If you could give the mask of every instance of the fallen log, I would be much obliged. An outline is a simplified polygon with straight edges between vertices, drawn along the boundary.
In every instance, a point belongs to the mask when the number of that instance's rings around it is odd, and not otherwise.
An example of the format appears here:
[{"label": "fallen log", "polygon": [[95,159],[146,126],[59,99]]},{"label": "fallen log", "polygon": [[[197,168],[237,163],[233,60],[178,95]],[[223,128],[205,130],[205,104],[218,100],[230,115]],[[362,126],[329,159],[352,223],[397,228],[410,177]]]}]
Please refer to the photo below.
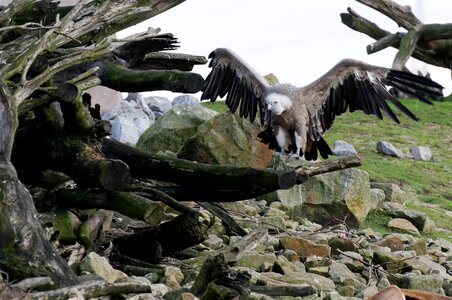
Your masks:
[{"label": "fallen log", "polygon": [[360,165],[359,156],[350,156],[335,160],[331,160],[314,163],[292,170],[280,171],[264,170],[226,165],[212,165],[199,163],[186,160],[151,154],[109,138],[103,138],[101,152],[107,157],[119,159],[128,164],[133,177],[153,179],[178,184],[174,186],[156,186],[157,189],[180,201],[221,202],[228,202],[248,199],[281,189],[287,189],[306,181],[309,177],[324,173],[348,168]]},{"label": "fallen log", "polygon": [[158,90],[166,90],[175,92],[190,93],[195,93],[200,90],[204,82],[202,76],[196,73],[179,71],[177,70],[134,70],[128,69],[118,64],[109,63],[105,63],[98,75],[99,78],[104,86],[112,88],[118,91],[127,92],[138,92]]},{"label": "fallen log", "polygon": [[112,191],[96,189],[81,190],[77,189],[60,189],[52,196],[56,199],[58,206],[65,208],[71,208],[86,209],[95,208],[116,211],[129,217],[139,219],[144,221],[151,225],[157,225],[162,219],[164,214],[162,206],[158,203],[152,201],[143,197],[131,193],[116,191]]},{"label": "fallen log", "polygon": [[152,293],[151,286],[147,284],[125,282],[111,283],[101,280],[96,281],[91,281],[55,290],[43,292],[29,293],[29,299],[43,300],[44,299],[60,300],[67,299],[85,299],[96,298],[106,296],[118,296],[123,294],[136,293]]}]

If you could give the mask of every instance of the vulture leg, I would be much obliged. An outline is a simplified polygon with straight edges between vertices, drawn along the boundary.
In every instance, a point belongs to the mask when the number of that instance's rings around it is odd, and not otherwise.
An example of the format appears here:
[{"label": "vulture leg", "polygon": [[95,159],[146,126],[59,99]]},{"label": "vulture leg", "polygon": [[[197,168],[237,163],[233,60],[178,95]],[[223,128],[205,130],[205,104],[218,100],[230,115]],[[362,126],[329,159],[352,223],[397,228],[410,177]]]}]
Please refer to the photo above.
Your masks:
[{"label": "vulture leg", "polygon": [[296,130],[294,133],[295,139],[295,155],[296,159],[300,159],[300,150],[301,152],[301,153],[305,153],[306,149],[306,134],[304,135],[301,133],[304,132],[300,130]]},{"label": "vulture leg", "polygon": [[281,126],[277,126],[275,132],[276,138],[278,145],[280,148],[280,154],[283,155],[285,154],[286,145],[286,141],[288,134],[286,130],[282,127]]}]

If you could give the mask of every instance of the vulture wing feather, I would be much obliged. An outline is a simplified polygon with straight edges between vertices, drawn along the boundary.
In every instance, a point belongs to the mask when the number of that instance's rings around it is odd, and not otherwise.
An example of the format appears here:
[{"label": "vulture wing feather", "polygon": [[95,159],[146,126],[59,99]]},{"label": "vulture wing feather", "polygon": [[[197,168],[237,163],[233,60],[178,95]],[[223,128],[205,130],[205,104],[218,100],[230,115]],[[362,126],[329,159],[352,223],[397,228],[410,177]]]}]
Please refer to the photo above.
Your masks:
[{"label": "vulture wing feather", "polygon": [[212,69],[210,73],[207,77],[203,86],[201,100],[208,99],[215,102],[217,96],[223,96],[227,94],[226,103],[231,111],[235,112],[240,105],[239,115],[254,121],[259,106],[261,121],[267,122],[261,125],[268,125],[271,118],[270,111],[267,110],[263,101],[269,85],[263,77],[255,71],[244,61],[240,57],[230,50],[225,48],[218,48],[209,55],[210,61],[209,65]]},{"label": "vulture wing feather", "polygon": [[371,65],[350,59],[346,59],[341,61],[323,76],[312,83],[298,90],[298,98],[308,107],[308,111],[319,110],[314,116],[321,118],[320,122],[322,129],[315,125],[317,120],[310,115],[310,126],[315,126],[321,135],[332,126],[335,117],[345,112],[348,106],[349,111],[361,110],[367,114],[373,114],[379,118],[383,117],[381,109],[393,120],[399,124],[399,120],[388,105],[386,101],[390,102],[403,113],[412,119],[417,120],[416,116],[398,100],[389,93],[386,86],[392,86],[417,98],[424,102],[430,102],[426,97],[442,97],[442,87],[431,79],[409,73]]}]

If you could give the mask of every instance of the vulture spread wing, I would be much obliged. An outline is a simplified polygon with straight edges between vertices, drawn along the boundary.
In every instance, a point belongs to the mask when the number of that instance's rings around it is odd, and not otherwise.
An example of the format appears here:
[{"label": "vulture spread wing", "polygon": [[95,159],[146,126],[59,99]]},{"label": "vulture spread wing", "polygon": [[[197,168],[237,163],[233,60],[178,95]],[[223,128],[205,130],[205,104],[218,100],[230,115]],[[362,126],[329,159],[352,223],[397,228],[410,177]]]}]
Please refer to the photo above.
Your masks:
[{"label": "vulture spread wing", "polygon": [[264,98],[266,89],[270,86],[263,77],[255,71],[244,61],[240,57],[230,50],[225,48],[218,48],[209,55],[210,61],[209,66],[212,70],[207,77],[203,86],[201,100],[209,99],[211,101],[215,101],[219,95],[222,99],[227,93],[226,104],[233,113],[239,108],[239,113],[241,117],[249,118],[253,122],[259,108],[261,121],[261,125],[269,125],[271,118],[270,112],[266,108]]},{"label": "vulture spread wing", "polygon": [[437,98],[442,96],[442,86],[427,78],[406,72],[370,65],[350,59],[344,59],[323,76],[309,85],[300,89],[298,95],[299,101],[305,103],[309,116],[308,134],[312,141],[318,141],[325,131],[331,127],[335,117],[347,111],[361,110],[367,114],[373,114],[382,119],[382,110],[397,123],[400,122],[386,101],[391,103],[406,115],[416,121],[416,116],[401,103],[387,90],[387,86],[391,86],[426,103],[431,104],[427,97]]}]

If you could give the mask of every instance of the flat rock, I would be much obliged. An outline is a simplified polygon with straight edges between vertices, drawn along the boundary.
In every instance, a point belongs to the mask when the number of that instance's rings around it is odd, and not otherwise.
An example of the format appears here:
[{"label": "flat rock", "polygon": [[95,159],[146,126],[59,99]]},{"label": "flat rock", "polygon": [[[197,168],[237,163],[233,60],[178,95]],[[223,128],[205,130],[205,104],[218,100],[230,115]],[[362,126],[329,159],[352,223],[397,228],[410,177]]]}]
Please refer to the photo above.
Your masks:
[{"label": "flat rock", "polygon": [[278,280],[288,283],[295,284],[307,284],[313,286],[319,290],[327,291],[330,290],[334,290],[336,286],[334,282],[330,279],[320,275],[311,273],[306,273],[294,272],[285,274],[278,278]]},{"label": "flat rock", "polygon": [[417,228],[408,220],[401,218],[395,218],[391,220],[390,220],[387,225],[389,228],[401,230],[407,232],[411,234],[419,235],[419,232]]},{"label": "flat rock", "polygon": [[284,249],[289,249],[294,251],[301,257],[305,257],[314,256],[329,257],[331,254],[331,250],[330,246],[322,244],[316,244],[306,239],[300,237],[288,236],[283,236],[279,238],[281,245]]},{"label": "flat rock", "polygon": [[434,222],[429,218],[427,214],[413,210],[405,208],[393,208],[386,211],[393,217],[399,218],[403,218],[408,220],[419,230],[427,233],[432,231],[434,228]]}]

